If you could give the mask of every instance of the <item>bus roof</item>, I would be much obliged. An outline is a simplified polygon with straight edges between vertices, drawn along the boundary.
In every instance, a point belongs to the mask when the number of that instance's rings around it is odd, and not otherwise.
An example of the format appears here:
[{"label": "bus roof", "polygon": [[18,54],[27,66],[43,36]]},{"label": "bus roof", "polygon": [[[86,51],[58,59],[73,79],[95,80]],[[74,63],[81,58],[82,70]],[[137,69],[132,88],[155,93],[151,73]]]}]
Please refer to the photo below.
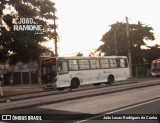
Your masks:
[{"label": "bus roof", "polygon": [[90,56],[86,57],[82,56],[74,56],[72,57],[53,57],[47,58],[41,61],[43,61],[48,60],[54,58],[63,60],[66,59],[97,59],[110,58],[116,58],[114,59],[119,58],[128,58],[125,56]]},{"label": "bus roof", "polygon": [[58,57],[58,59],[97,59],[110,58],[128,58],[125,56],[96,56],[98,57],[94,56],[90,56],[86,57],[80,56],[75,56],[73,57]]}]

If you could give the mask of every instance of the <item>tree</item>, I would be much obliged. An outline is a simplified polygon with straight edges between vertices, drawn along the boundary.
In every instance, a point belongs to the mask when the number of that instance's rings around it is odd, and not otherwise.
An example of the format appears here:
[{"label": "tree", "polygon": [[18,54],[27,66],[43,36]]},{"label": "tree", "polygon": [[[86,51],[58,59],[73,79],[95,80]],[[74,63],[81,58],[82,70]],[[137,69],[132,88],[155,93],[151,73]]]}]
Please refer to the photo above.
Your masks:
[{"label": "tree", "polygon": [[160,57],[160,45],[157,44],[155,45],[151,47],[152,46],[148,46],[147,45],[148,49],[144,49],[144,56],[146,60],[147,60],[150,65],[152,61],[156,59],[159,59]]},{"label": "tree", "polygon": [[79,52],[75,55],[78,56],[83,56],[83,53]]},{"label": "tree", "polygon": [[[58,27],[53,23],[56,18],[55,15],[55,11],[56,11],[55,7],[55,3],[49,0],[2,0],[1,2],[0,9],[1,15],[2,15],[0,19],[1,24],[0,43],[0,55],[4,62],[8,59],[11,64],[15,64],[17,61],[28,62],[34,60],[38,60],[41,53],[47,49],[46,47],[41,45],[41,43],[55,37],[55,34],[54,29]],[[22,19],[26,18],[24,19],[26,19],[24,24],[21,25],[41,25],[42,31],[37,33],[37,30],[36,30],[28,31],[30,30],[23,31],[19,31],[15,30],[15,26],[13,25],[18,25],[19,27],[18,22]],[[31,21],[33,21],[36,23],[31,23]]]},{"label": "tree", "polygon": [[[110,30],[103,35],[101,40],[104,44],[100,46],[97,50],[102,52],[106,54],[104,55],[122,55],[127,56],[128,54],[128,43],[126,33],[126,23],[118,22],[116,23],[111,25],[110,28],[111,26]],[[147,25],[145,25],[140,22],[137,23],[139,24],[131,24],[129,25],[130,31],[131,50],[132,54],[132,60],[133,64],[137,64],[142,63],[142,59],[144,55],[144,53],[142,49],[141,50],[141,46],[146,45],[144,41],[145,40],[154,40],[154,36],[152,32],[151,32],[153,29]],[[117,53],[115,52],[116,50],[117,52]]]}]

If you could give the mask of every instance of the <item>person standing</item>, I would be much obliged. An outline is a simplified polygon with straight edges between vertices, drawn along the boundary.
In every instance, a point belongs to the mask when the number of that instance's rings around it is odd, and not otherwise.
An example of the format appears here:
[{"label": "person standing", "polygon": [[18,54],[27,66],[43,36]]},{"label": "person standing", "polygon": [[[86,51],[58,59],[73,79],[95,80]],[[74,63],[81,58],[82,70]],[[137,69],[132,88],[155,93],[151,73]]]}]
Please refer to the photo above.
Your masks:
[{"label": "person standing", "polygon": [[3,97],[3,93],[2,84],[2,79],[3,81],[2,76],[0,76],[0,97]]}]

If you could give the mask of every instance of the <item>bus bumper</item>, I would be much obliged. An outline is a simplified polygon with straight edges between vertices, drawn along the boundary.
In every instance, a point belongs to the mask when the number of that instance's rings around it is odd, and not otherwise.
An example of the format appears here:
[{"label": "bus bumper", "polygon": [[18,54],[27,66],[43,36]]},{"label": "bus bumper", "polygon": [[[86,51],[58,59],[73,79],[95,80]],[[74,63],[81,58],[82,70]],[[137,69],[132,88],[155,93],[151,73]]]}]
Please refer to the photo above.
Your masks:
[{"label": "bus bumper", "polygon": [[55,83],[51,83],[53,84],[44,84],[43,87],[45,89],[57,89],[57,87]]}]

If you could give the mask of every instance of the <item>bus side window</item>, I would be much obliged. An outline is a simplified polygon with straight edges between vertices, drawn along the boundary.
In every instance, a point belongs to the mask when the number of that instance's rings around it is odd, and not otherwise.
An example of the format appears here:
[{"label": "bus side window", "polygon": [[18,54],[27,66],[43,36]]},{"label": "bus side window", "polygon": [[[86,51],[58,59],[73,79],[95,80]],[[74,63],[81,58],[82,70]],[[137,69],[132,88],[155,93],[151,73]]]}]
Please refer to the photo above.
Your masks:
[{"label": "bus side window", "polygon": [[116,59],[117,67],[118,68],[122,67],[120,65],[120,59]]},{"label": "bus side window", "polygon": [[117,64],[116,59],[109,59],[111,69],[112,68],[116,68],[117,66]]},{"label": "bus side window", "polygon": [[68,65],[66,61],[59,61],[58,66],[58,70],[59,74],[64,74],[68,73]]},{"label": "bus side window", "polygon": [[125,67],[128,67],[128,62],[126,58],[125,61]]}]

